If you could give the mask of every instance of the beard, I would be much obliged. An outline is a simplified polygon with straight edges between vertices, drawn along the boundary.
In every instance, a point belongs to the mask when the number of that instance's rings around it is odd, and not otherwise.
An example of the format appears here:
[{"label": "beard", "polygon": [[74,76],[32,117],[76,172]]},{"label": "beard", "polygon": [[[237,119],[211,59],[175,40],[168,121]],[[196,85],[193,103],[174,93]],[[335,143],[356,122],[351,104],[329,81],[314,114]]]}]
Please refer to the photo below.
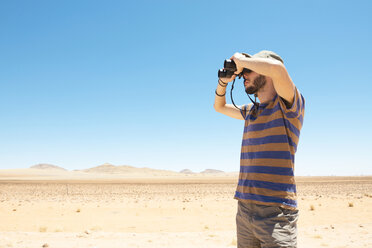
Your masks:
[{"label": "beard", "polygon": [[253,86],[247,86],[245,90],[247,94],[254,94],[258,92],[266,83],[266,79],[265,76],[261,75],[260,75],[256,77],[253,82]]}]

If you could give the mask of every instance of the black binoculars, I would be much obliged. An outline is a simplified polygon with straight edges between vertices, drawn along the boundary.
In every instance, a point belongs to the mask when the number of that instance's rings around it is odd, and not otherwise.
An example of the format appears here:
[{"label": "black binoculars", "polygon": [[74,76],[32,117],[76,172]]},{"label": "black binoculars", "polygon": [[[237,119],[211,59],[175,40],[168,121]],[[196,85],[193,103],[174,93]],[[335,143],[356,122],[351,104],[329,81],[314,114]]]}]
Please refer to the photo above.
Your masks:
[{"label": "black binoculars", "polygon": [[224,63],[224,68],[219,70],[218,73],[218,77],[221,78],[229,78],[233,76],[235,71],[237,70],[235,62],[232,60],[225,60]]},{"label": "black binoculars", "polygon": [[[224,68],[219,70],[218,73],[218,77],[221,78],[230,78],[234,75],[237,70],[236,65],[234,61],[229,59],[224,61]],[[236,76],[240,77],[239,78],[244,74],[242,73],[250,73],[251,71],[250,69],[244,68],[242,72]]]}]

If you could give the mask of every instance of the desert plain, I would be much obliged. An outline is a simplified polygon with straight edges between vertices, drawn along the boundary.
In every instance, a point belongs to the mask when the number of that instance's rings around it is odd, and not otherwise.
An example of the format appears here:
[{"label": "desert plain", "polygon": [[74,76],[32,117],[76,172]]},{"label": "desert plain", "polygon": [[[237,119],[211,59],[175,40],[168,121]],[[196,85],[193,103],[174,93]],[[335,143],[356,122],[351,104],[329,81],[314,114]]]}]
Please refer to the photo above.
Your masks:
[{"label": "desert plain", "polygon": [[[143,169],[143,174],[139,169],[134,173],[99,172],[62,171],[51,168],[42,169],[24,169],[0,170],[0,248],[19,247],[81,248],[122,247],[215,247],[236,247],[236,230],[235,221],[237,202],[233,197],[238,179],[238,173],[175,173],[159,172]],[[298,234],[298,248],[317,247],[372,247],[372,176],[359,177],[296,177],[299,209]]]}]

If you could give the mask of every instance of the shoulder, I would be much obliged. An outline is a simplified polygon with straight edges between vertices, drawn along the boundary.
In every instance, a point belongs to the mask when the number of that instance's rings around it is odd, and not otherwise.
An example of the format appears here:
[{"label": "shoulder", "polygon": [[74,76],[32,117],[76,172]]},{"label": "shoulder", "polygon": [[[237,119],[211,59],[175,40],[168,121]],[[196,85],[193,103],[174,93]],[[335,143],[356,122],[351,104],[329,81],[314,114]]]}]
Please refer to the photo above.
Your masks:
[{"label": "shoulder", "polygon": [[281,110],[285,113],[288,118],[292,118],[297,117],[302,114],[303,114],[305,106],[305,100],[303,96],[297,88],[295,86],[293,94],[294,95],[292,103],[291,103],[279,95],[278,98],[277,97]]}]

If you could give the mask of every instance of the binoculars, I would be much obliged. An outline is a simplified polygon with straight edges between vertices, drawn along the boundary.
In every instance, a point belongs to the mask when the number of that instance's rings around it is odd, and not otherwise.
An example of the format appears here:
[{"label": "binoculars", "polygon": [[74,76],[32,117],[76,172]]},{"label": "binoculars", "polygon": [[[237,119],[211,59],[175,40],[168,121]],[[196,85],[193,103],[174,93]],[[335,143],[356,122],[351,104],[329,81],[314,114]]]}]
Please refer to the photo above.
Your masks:
[{"label": "binoculars", "polygon": [[[235,62],[232,60],[229,59],[224,61],[224,68],[219,70],[218,73],[218,77],[221,78],[229,78],[233,76],[237,70]],[[239,74],[237,74],[237,75],[240,79],[243,74],[244,73],[250,73],[251,71],[250,69],[244,68],[242,72]]]}]

